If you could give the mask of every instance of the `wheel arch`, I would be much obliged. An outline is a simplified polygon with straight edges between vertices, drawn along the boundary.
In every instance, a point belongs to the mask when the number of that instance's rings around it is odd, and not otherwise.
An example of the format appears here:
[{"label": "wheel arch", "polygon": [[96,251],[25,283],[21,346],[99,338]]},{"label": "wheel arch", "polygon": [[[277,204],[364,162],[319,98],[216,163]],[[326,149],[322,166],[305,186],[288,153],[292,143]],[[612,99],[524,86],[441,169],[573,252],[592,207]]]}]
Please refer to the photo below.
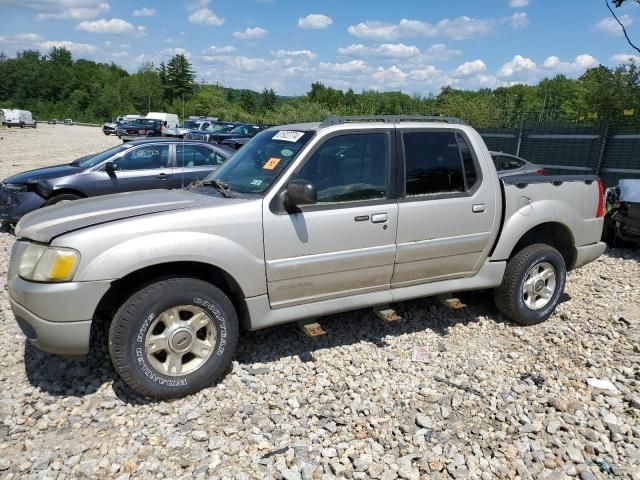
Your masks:
[{"label": "wheel arch", "polygon": [[215,285],[229,297],[238,315],[239,319],[243,319],[248,313],[246,306],[244,293],[240,285],[234,277],[222,268],[206,263],[194,261],[175,261],[155,264],[138,269],[113,282],[96,307],[94,318],[102,322],[110,323],[117,309],[134,293],[150,283],[166,278],[177,277],[187,277],[199,279]]},{"label": "wheel arch", "polygon": [[576,257],[575,240],[570,228],[566,225],[559,222],[549,221],[537,225],[531,228],[520,237],[511,250],[508,257],[510,259],[525,248],[534,244],[546,244],[558,250],[562,256],[569,271],[575,263]]},{"label": "wheel arch", "polygon": [[80,190],[74,188],[68,187],[62,187],[56,188],[47,196],[47,201],[57,196],[67,194],[75,195],[79,196],[83,198],[87,198],[86,194]]}]

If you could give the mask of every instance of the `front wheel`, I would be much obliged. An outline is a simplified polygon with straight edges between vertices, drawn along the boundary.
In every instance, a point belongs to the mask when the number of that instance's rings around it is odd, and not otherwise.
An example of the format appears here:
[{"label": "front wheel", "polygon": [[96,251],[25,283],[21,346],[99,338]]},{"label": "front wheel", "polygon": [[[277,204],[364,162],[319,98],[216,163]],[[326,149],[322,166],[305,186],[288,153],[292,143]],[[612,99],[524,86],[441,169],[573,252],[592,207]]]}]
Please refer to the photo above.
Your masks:
[{"label": "front wheel", "polygon": [[495,291],[495,302],[498,309],[507,317],[518,323],[526,325],[533,325],[543,322],[551,315],[558,304],[566,283],[566,266],[562,255],[553,247],[543,244],[536,244],[525,248],[516,254],[507,264],[502,283]]},{"label": "front wheel", "polygon": [[142,395],[160,399],[183,397],[198,391],[217,382],[226,372],[235,354],[239,332],[237,314],[229,298],[219,289],[210,283],[192,278],[171,278],[154,282],[137,291],[119,308],[110,327],[109,340],[110,355],[115,368],[121,377],[133,390]]},{"label": "front wheel", "polygon": [[81,199],[82,197],[77,195],[71,194],[60,194],[52,197],[48,199],[44,206],[50,206],[62,203],[65,203]]}]

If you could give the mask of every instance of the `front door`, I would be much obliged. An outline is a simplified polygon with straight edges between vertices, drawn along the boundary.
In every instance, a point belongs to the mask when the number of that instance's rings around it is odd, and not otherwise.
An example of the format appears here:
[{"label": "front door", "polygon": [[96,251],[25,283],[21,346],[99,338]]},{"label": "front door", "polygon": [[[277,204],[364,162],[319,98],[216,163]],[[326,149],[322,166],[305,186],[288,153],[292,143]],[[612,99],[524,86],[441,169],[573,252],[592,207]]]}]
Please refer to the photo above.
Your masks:
[{"label": "front door", "polygon": [[300,207],[297,212],[280,211],[265,202],[264,211],[264,238],[269,300],[273,308],[289,306],[390,288],[396,249],[397,205],[391,179],[392,146],[394,142],[394,131],[389,128],[358,133],[340,134],[323,140],[288,180],[303,179],[314,185],[318,196],[318,204]]},{"label": "front door", "polygon": [[169,144],[146,144],[130,148],[122,157],[114,161],[117,169],[114,173],[108,173],[103,169],[96,172],[96,194],[99,195],[149,189],[167,189],[172,188],[172,169],[169,163]]},{"label": "front door", "polygon": [[[482,178],[479,162],[470,146],[472,141],[461,130],[449,129],[399,130],[405,167],[405,194],[399,203],[397,246],[397,259],[392,282],[395,287],[473,275],[481,266],[495,237],[496,225],[499,221],[495,177]],[[479,152],[480,146],[474,145]]]}]

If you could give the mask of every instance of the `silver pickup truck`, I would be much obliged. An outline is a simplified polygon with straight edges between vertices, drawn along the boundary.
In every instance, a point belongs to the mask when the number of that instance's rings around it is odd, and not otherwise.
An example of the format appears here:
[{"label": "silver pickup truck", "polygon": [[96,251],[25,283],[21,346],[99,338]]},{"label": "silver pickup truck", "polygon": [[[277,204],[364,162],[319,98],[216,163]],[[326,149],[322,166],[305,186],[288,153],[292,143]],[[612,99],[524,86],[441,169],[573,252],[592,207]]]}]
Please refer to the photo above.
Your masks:
[{"label": "silver pickup truck", "polygon": [[280,126],[260,133],[202,183],[185,190],[139,192],[101,197],[42,209],[26,215],[15,228],[17,238],[10,261],[8,287],[13,312],[25,336],[40,349],[69,356],[88,355],[93,322],[110,322],[108,343],[113,363],[120,376],[138,393],[158,398],[181,397],[218,381],[230,365],[237,346],[240,324],[251,330],[322,315],[444,293],[494,288],[497,307],[507,318],[531,326],[550,317],[564,289],[567,271],[595,260],[606,248],[600,241],[603,219],[602,183],[594,176],[512,176],[499,179],[487,148],[477,131],[454,119],[424,117],[334,118],[321,123]]}]

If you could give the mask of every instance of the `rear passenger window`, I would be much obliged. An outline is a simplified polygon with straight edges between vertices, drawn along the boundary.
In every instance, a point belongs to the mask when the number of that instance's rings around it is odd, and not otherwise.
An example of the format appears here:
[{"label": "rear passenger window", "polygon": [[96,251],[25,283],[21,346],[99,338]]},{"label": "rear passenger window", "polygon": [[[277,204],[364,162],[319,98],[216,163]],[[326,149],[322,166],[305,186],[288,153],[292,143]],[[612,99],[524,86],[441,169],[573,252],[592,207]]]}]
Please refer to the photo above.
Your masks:
[{"label": "rear passenger window", "polygon": [[455,132],[407,132],[403,133],[403,137],[406,171],[406,196],[429,195],[466,192],[478,182],[477,172],[471,151],[467,143],[461,135]]},{"label": "rear passenger window", "polygon": [[220,156],[213,150],[207,147],[199,145],[176,145],[176,162],[178,167],[201,167],[205,166],[220,165],[222,162],[218,160]]}]

